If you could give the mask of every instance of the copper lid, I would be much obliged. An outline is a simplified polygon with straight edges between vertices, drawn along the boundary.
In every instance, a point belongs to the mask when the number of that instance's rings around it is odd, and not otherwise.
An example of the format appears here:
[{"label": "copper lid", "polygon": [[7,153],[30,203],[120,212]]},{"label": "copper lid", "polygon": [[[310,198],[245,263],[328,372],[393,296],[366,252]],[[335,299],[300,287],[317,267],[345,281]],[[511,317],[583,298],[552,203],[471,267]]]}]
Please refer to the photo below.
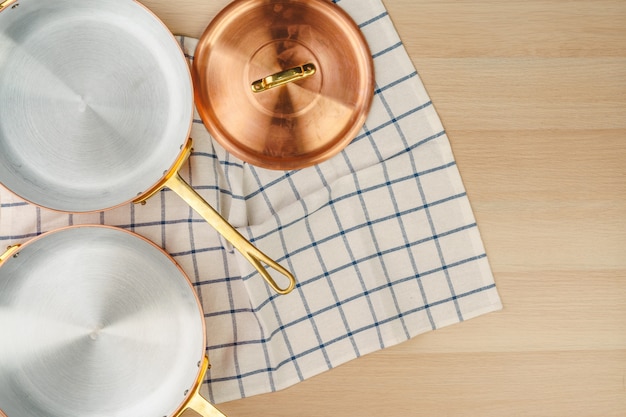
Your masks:
[{"label": "copper lid", "polygon": [[201,118],[210,133],[229,152],[248,163],[270,169],[296,169],[320,163],[342,150],[354,137],[362,126],[369,110],[374,90],[374,72],[372,58],[366,42],[358,27],[342,9],[327,0],[235,0],[219,13],[206,29],[198,44],[192,70],[196,105]]}]

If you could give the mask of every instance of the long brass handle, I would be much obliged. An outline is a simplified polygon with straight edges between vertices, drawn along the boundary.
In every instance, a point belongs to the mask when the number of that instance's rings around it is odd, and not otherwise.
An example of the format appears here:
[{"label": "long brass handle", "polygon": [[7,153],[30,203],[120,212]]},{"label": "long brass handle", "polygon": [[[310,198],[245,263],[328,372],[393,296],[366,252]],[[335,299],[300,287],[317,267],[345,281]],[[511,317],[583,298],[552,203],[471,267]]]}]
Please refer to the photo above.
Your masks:
[{"label": "long brass handle", "polygon": [[[176,172],[173,176],[166,181],[165,186],[175,192],[182,198],[242,254],[258,271],[275,291],[280,294],[286,294],[292,291],[295,286],[296,281],[292,274],[287,270],[253,245],[244,237],[231,225],[212,207]],[[279,286],[261,262],[285,276],[289,280],[289,284],[284,288]]]},{"label": "long brass handle", "polygon": [[262,92],[281,85],[311,76],[316,73],[316,68],[313,62],[281,71],[276,73],[255,81],[251,85],[252,91],[256,93]]},{"label": "long brass handle", "polygon": [[[254,246],[231,225],[184,180],[178,172],[191,153],[192,149],[192,139],[190,138],[185,145],[175,164],[166,174],[163,180],[134,200],[134,203],[141,204],[165,187],[169,188],[176,193],[239,251],[258,271],[272,288],[279,294],[287,294],[295,288],[296,280],[290,272]],[[288,283],[286,287],[279,286],[261,262],[288,278]]]},{"label": "long brass handle", "polygon": [[208,357],[205,356],[201,365],[201,371],[195,385],[190,394],[187,401],[179,410],[175,415],[175,417],[180,417],[183,412],[190,409],[197,413],[203,417],[227,417],[222,413],[203,397],[200,395],[199,391],[205,374],[210,365],[209,362]]}]

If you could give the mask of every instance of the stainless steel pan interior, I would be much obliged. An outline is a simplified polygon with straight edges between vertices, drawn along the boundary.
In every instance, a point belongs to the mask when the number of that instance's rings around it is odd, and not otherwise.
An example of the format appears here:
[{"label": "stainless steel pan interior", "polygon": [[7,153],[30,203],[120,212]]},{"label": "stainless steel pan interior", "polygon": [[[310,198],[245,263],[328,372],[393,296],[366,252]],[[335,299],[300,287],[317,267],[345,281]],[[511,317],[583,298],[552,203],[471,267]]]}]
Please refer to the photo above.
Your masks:
[{"label": "stainless steel pan interior", "polygon": [[137,2],[126,0],[58,0],[52,1],[22,0],[8,6],[0,15],[0,157],[0,182],[23,198],[38,205],[58,210],[74,212],[102,210],[128,202],[154,185],[174,163],[188,137],[193,112],[193,94],[187,65],[171,35],[156,18]]},{"label": "stainless steel pan interior", "polygon": [[205,348],[205,331],[202,311],[193,289],[185,274],[169,256],[151,242],[129,232],[105,226],[74,226],[42,235],[10,253],[0,264],[0,327],[3,336],[0,345],[0,408],[9,417],[37,416],[46,417],[104,417],[173,416],[188,398],[195,382],[202,372],[201,363]]}]

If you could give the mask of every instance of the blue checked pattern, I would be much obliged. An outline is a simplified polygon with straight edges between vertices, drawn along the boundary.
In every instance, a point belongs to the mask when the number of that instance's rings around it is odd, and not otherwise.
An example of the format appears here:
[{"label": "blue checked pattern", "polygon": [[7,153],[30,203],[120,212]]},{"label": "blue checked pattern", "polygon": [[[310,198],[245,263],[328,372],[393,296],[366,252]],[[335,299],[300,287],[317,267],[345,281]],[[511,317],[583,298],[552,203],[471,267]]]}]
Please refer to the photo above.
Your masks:
[{"label": "blue checked pattern", "polygon": [[[289,296],[276,296],[253,268],[175,194],[165,189],[142,206],[129,205],[101,213],[74,215],[51,212],[28,205],[4,190],[0,192],[0,244],[15,244],[61,226],[90,223],[115,225],[143,235],[164,248],[180,264],[194,284],[204,309],[207,329],[207,348],[212,364],[203,393],[216,403],[278,390],[366,354],[400,343],[417,335],[502,308],[474,217],[444,130],[430,100],[380,0],[342,0],[336,2],[350,14],[366,36],[375,61],[376,91],[370,115],[360,133],[341,154],[317,166],[297,171],[279,172],[255,168],[234,158],[213,142],[196,114],[192,130],[195,151],[181,173],[225,218],[262,250],[295,273],[299,284]],[[187,57],[192,61],[196,39],[178,37]]]}]

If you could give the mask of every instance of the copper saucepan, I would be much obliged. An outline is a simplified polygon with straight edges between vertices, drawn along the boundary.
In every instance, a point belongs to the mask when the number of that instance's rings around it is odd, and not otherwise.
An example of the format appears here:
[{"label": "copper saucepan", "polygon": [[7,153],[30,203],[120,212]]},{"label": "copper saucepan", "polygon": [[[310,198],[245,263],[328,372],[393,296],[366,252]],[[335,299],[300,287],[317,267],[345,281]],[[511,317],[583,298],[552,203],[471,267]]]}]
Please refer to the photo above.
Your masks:
[{"label": "copper saucepan", "polygon": [[0,347],[0,416],[13,417],[35,416],[48,417],[95,417],[178,416],[190,408],[205,417],[225,417],[198,393],[208,362],[205,352],[205,326],[202,308],[187,276],[169,255],[150,241],[128,231],[108,226],[72,226],[43,234],[22,245],[10,247],[0,258],[0,328],[2,332]]},{"label": "copper saucepan", "polygon": [[[137,1],[127,0],[5,0],[0,6],[0,183],[23,199],[39,206],[65,212],[86,212],[106,210],[131,202],[141,202],[165,187],[176,192],[235,247],[262,275],[278,293],[285,294],[294,288],[295,280],[291,273],[255,247],[240,234],[182,179],[178,172],[192,149],[189,136],[193,115],[193,87],[187,62],[171,33],[159,19]],[[276,271],[288,279],[286,286],[277,284],[268,269]]]}]

